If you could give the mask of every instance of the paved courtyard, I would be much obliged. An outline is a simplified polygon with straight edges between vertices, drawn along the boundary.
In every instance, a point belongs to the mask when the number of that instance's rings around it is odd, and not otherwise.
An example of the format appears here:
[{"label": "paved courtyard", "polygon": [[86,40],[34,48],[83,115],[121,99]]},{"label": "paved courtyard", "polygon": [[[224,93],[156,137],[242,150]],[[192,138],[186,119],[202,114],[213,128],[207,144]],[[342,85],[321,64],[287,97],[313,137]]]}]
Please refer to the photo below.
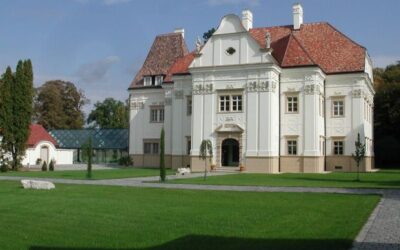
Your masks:
[{"label": "paved courtyard", "polygon": [[[239,186],[217,185],[179,184],[174,184],[151,182],[160,180],[157,175],[152,177],[142,177],[122,179],[96,180],[81,180],[59,179],[33,178],[28,178],[32,180],[47,180],[55,183],[72,184],[97,185],[123,186],[156,188],[177,189],[204,190],[230,191],[247,192],[296,192],[319,193],[359,194],[375,194],[382,195],[382,199],[375,209],[355,240],[353,249],[400,249],[400,190],[392,189],[372,189],[338,188],[295,187],[278,187],[256,186]],[[203,176],[200,172],[184,176],[168,176],[168,179],[185,178],[193,178]],[[0,176],[0,180],[14,180],[29,179],[23,177]],[[223,175],[228,173],[211,173],[208,175]]]}]

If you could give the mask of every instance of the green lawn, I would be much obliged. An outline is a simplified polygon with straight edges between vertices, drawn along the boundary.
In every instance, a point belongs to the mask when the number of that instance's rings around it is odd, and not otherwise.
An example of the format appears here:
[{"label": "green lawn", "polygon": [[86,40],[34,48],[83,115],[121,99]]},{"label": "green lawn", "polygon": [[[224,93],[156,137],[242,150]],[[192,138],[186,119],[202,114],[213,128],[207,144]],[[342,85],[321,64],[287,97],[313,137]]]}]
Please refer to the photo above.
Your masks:
[{"label": "green lawn", "polygon": [[175,180],[169,182],[178,183],[201,184],[226,185],[266,186],[291,186],[314,187],[335,187],[358,188],[400,188],[400,170],[380,170],[382,171],[371,173],[360,173],[360,182],[355,181],[356,179],[356,173],[341,173],[317,174],[254,174],[245,173],[220,176],[215,176],[207,177],[206,181],[201,178],[185,179]]},{"label": "green lawn", "polygon": [[[92,179],[96,180],[101,179],[111,179],[130,178],[134,177],[159,176],[159,169],[151,168],[126,168],[122,169],[117,169],[95,170],[92,171]],[[52,172],[48,171],[47,172],[35,171],[12,171],[4,173],[0,173],[0,176],[18,176],[27,177],[50,178],[77,179],[86,179],[86,170],[70,170],[68,171],[56,171]],[[166,174],[172,174],[176,171],[168,169]]]},{"label": "green lawn", "polygon": [[269,193],[175,190],[83,185],[66,185],[56,184],[56,190],[23,190],[18,182],[0,181],[0,243],[1,249],[178,249],[247,249],[348,249],[364,223],[379,200],[380,196],[366,195],[317,194],[305,193]]}]

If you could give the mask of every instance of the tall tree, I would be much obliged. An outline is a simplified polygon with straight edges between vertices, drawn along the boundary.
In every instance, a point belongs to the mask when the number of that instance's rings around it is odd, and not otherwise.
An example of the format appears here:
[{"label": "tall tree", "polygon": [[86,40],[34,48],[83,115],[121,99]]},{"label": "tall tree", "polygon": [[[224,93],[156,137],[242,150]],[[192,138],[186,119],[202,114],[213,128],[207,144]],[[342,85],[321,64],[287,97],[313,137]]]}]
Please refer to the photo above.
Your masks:
[{"label": "tall tree", "polygon": [[375,140],[374,145],[376,164],[382,167],[396,167],[398,164],[397,154],[400,150],[400,61],[396,64],[387,66],[385,69],[374,69],[374,80],[376,93],[374,99],[374,136]]},{"label": "tall tree", "polygon": [[129,120],[128,106],[123,103],[112,98],[107,98],[102,102],[97,102],[94,104],[94,108],[88,116],[87,123],[93,123],[95,127],[106,128],[128,128]]},{"label": "tall tree", "polygon": [[73,83],[59,80],[55,80],[47,82],[37,89],[34,107],[34,120],[38,123],[42,125],[47,129],[75,129],[82,128],[84,124],[84,119],[83,106],[89,102],[82,91],[77,89]]},{"label": "tall tree", "polygon": [[13,170],[17,170],[20,165],[21,158],[24,154],[29,134],[29,126],[31,122],[32,113],[33,91],[33,74],[32,65],[30,60],[19,61],[17,65],[15,74],[12,73],[11,68],[8,67],[3,77],[2,95],[1,118],[0,124],[2,128],[3,137],[2,144],[3,149],[11,154],[12,158],[12,166]]}]

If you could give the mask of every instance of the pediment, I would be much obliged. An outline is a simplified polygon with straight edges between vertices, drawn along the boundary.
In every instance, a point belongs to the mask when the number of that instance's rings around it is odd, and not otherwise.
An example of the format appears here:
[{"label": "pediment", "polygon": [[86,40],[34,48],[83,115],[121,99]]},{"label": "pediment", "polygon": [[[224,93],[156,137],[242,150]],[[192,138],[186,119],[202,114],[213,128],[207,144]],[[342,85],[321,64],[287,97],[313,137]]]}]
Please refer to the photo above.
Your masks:
[{"label": "pediment", "polygon": [[220,132],[218,133],[225,132],[231,132],[242,133],[244,130],[240,125],[236,124],[221,124],[223,125],[219,125],[215,130],[215,132]]}]

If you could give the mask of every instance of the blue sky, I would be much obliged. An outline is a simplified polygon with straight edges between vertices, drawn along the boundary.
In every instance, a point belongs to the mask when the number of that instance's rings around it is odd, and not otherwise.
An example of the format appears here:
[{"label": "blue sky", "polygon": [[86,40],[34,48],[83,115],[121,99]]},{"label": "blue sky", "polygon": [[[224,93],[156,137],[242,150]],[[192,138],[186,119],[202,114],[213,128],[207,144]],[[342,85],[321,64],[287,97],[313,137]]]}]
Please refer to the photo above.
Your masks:
[{"label": "blue sky", "polygon": [[[195,38],[212,27],[217,27],[222,16],[229,13],[240,14],[243,9],[248,8],[253,11],[254,27],[292,24],[291,6],[296,1],[240,0],[188,0],[176,1],[148,0],[144,1],[126,0],[1,0],[0,17],[0,68],[3,73],[8,65],[15,67],[16,62],[20,59],[30,58],[34,64],[35,86],[39,86],[47,80],[59,79],[72,81],[83,90],[92,103],[84,109],[89,111],[93,103],[108,97],[124,100],[128,97],[127,89],[136,72],[141,66],[156,35],[171,32],[178,27],[184,28],[188,47],[193,50]],[[400,59],[400,31],[398,33],[400,0],[377,1],[369,0],[302,0],[305,22],[327,21],[354,40],[367,48],[375,64],[381,67]]]}]

